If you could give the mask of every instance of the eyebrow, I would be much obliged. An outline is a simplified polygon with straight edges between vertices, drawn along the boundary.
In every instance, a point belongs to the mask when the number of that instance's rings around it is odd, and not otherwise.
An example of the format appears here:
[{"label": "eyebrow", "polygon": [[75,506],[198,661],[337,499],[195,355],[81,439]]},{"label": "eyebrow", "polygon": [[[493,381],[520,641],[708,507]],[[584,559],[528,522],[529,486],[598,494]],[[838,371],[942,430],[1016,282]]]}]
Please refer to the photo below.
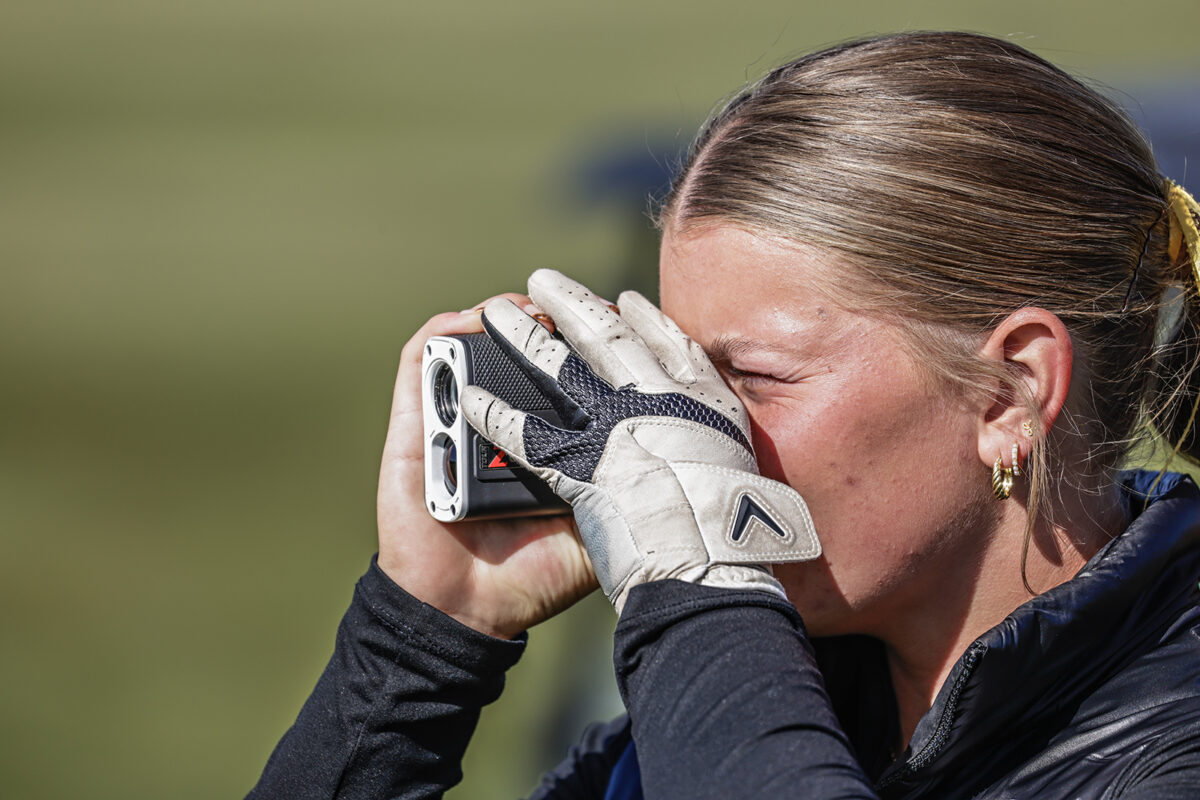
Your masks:
[{"label": "eyebrow", "polygon": [[713,340],[705,349],[710,359],[715,363],[727,363],[740,356],[755,353],[765,353],[794,356],[798,353],[791,348],[778,346],[747,338],[722,335]]}]

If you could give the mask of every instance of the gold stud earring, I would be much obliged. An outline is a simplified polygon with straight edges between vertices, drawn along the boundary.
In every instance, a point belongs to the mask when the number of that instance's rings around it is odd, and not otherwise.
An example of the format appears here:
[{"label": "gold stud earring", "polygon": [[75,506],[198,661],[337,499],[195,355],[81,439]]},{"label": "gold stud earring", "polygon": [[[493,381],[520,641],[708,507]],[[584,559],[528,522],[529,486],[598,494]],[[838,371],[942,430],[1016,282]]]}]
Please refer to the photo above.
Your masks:
[{"label": "gold stud earring", "polygon": [[1014,479],[1012,469],[1003,467],[1003,456],[999,454],[992,467],[992,487],[994,495],[997,500],[1005,500],[1011,495]]},{"label": "gold stud earring", "polygon": [[1032,422],[1029,420],[1027,420],[1022,423],[1022,431],[1026,437],[1032,437],[1034,433],[1033,428]]}]

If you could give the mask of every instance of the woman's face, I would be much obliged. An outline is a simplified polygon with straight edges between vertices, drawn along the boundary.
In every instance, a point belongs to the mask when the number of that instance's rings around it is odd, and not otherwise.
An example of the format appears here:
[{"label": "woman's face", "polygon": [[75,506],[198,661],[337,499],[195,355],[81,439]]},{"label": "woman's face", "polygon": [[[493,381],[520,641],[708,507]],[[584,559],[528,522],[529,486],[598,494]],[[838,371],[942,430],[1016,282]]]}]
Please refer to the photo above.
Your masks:
[{"label": "woman's face", "polygon": [[749,412],[760,472],[795,487],[808,503],[825,554],[817,562],[775,566],[775,572],[814,634],[883,633],[895,615],[937,591],[950,570],[969,569],[989,508],[988,472],[978,462],[976,438],[979,415],[937,390],[900,345],[897,328],[837,306],[817,289],[838,278],[835,261],[725,225],[715,225],[677,238],[669,228],[662,244],[660,269],[663,310],[707,350]]}]

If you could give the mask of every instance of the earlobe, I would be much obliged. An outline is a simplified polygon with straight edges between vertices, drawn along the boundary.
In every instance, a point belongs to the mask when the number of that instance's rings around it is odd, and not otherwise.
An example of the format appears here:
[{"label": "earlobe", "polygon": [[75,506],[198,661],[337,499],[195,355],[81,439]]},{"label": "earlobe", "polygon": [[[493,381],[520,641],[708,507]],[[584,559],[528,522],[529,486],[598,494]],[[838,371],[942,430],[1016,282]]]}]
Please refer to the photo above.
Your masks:
[{"label": "earlobe", "polygon": [[1066,402],[1070,386],[1073,360],[1073,346],[1070,334],[1058,316],[1042,308],[1031,307],[1020,309],[1000,322],[979,351],[981,356],[992,361],[1009,379],[999,384],[979,419],[979,457],[984,465],[993,467],[998,457],[1004,469],[1020,468],[1032,448],[1033,438],[1052,428]]}]

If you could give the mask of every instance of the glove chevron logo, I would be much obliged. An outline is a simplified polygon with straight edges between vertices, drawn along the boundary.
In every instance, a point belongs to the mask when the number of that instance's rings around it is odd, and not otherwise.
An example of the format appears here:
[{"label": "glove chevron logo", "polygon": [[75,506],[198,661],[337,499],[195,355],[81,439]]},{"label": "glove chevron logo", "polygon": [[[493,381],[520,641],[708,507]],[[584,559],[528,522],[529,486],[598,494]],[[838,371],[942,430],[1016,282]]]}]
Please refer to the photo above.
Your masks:
[{"label": "glove chevron logo", "polygon": [[729,533],[729,539],[735,544],[741,544],[750,539],[751,527],[764,527],[775,533],[782,539],[787,540],[789,537],[780,524],[773,519],[749,494],[744,492],[740,496],[732,527]]}]

